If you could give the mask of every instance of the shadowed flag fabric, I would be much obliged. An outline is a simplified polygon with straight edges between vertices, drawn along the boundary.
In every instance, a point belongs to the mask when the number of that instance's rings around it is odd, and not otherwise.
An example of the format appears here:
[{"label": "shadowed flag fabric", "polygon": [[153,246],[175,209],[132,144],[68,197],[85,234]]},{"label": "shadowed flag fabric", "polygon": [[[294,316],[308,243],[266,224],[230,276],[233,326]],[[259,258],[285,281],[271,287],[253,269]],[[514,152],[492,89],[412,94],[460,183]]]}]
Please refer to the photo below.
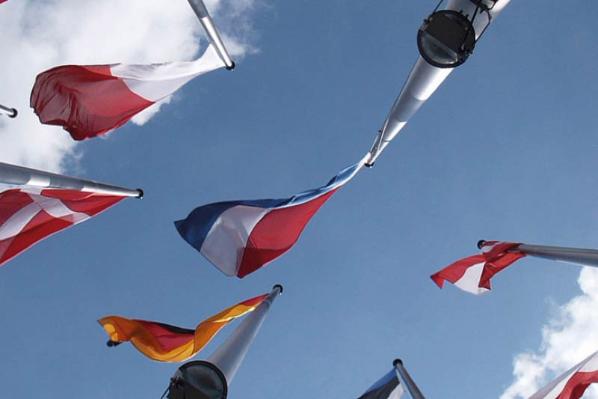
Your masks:
[{"label": "shadowed flag fabric", "polygon": [[589,385],[593,383],[598,383],[598,352],[596,352],[563,374],[533,395],[528,399],[581,399]]},{"label": "shadowed flag fabric", "polygon": [[0,266],[41,240],[55,233],[86,220],[94,216],[122,200],[125,196],[109,195],[75,190],[57,189],[13,188],[3,189],[0,186]]},{"label": "shadowed flag fabric", "polygon": [[357,399],[398,399],[403,398],[404,390],[400,384],[395,368],[387,374],[373,385],[362,395]]},{"label": "shadowed flag fabric", "polygon": [[265,294],[239,303],[203,321],[194,329],[187,329],[152,321],[134,320],[116,316],[103,317],[99,322],[110,337],[108,345],[112,346],[129,341],[142,353],[151,359],[166,362],[179,362],[187,360],[196,354],[225,326],[231,321],[252,311],[269,296]]},{"label": "shadowed flag fabric", "polygon": [[197,76],[225,66],[214,48],[210,45],[200,58],[191,62],[170,62],[157,64],[139,65],[118,64],[81,66],[77,65],[66,65],[53,68],[38,75],[31,93],[30,104],[42,123],[63,126],[75,140],[83,140],[104,134],[124,124],[141,111],[172,94],[189,81]]},{"label": "shadowed flag fabric", "polygon": [[441,288],[446,280],[461,289],[476,295],[484,293],[491,289],[491,278],[496,274],[526,255],[518,250],[519,243],[515,243],[491,241],[482,242],[480,248],[484,250],[481,254],[468,257],[457,261],[431,276],[432,280]]},{"label": "shadowed flag fabric", "polygon": [[356,164],[343,170],[324,186],[284,199],[245,200],[213,203],[199,207],[192,211],[186,219],[175,222],[176,227],[181,236],[221,271],[227,275],[241,278],[255,271],[288,251],[295,243],[311,218],[326,201],[339,189],[352,179],[363,166],[365,158]]}]

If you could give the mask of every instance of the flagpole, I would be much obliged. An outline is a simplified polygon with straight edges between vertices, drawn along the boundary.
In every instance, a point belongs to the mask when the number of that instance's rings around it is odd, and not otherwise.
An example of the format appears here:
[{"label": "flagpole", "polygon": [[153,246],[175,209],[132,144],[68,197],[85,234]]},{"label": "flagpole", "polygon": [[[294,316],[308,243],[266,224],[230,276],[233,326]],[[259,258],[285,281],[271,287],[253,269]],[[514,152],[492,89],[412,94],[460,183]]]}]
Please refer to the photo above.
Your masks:
[{"label": "flagpole", "polygon": [[206,360],[215,366],[225,375],[228,386],[233,379],[262,325],[271,306],[275,299],[282,293],[283,289],[282,285],[276,284],[267,298],[251,314],[246,317],[226,341],[218,347],[214,353]]},{"label": "flagpole", "polygon": [[[521,244],[515,249],[529,256],[570,263],[578,264],[583,266],[598,267],[598,250],[590,249],[575,248],[551,246]],[[485,242],[482,239],[478,244],[479,248]]]},{"label": "flagpole", "polygon": [[25,185],[43,188],[65,189],[94,192],[110,195],[143,198],[143,190],[139,189],[131,189],[99,183],[94,181],[80,179],[29,168],[8,164],[0,162],[0,183],[8,185]]},{"label": "flagpole", "polygon": [[1,104],[0,105],[0,113],[3,114],[4,114],[11,118],[17,118],[15,117],[19,114],[18,113],[17,109],[8,107]]},{"label": "flagpole", "polygon": [[206,32],[212,45],[215,47],[220,57],[225,64],[227,70],[232,70],[235,68],[235,64],[232,60],[211,17],[208,12],[203,0],[188,0],[188,1]]},{"label": "flagpole", "polygon": [[411,395],[412,399],[425,399],[424,395],[422,394],[420,390],[411,377],[405,368],[401,359],[397,359],[393,361],[393,365],[396,369],[399,380],[407,389]]}]

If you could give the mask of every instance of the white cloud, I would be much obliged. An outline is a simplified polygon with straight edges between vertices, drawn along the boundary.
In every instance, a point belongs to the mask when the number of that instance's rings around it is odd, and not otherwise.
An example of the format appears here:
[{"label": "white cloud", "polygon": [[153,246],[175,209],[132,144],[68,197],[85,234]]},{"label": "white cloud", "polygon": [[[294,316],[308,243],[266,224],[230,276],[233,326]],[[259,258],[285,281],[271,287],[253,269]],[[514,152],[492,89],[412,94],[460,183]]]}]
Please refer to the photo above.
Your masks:
[{"label": "white cloud", "polygon": [[[573,366],[598,349],[598,284],[598,269],[592,268],[583,268],[577,281],[582,293],[560,307],[556,313],[542,329],[542,344],[538,351],[518,354],[514,360],[514,380],[499,399],[528,398],[551,379]],[[590,386],[583,399],[598,399],[598,388]]]},{"label": "white cloud", "polygon": [[[186,0],[50,0],[14,0],[0,6],[0,93],[0,104],[16,107],[20,115],[15,120],[0,116],[0,161],[59,171],[67,160],[77,159],[76,143],[59,127],[41,125],[29,106],[29,96],[36,74],[53,66],[65,64],[147,63],[193,59],[198,53],[203,35],[201,27]],[[224,34],[225,42],[230,42],[233,55],[239,57],[254,50],[246,39],[251,36],[250,12],[255,5],[255,0],[228,1],[224,0],[206,0],[206,4]],[[142,125],[159,110],[158,104],[133,121]],[[227,13],[220,18],[221,10]]]}]

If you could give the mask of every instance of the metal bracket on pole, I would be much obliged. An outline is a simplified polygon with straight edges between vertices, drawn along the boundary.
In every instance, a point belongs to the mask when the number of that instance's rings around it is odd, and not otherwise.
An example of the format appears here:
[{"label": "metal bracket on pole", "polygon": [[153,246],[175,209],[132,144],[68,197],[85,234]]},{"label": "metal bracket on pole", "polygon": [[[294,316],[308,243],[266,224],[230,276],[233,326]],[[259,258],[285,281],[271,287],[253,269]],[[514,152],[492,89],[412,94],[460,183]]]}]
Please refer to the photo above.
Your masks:
[{"label": "metal bracket on pole", "polygon": [[7,115],[10,118],[16,118],[18,114],[18,113],[17,109],[5,106],[1,104],[0,105],[0,113],[3,114]]}]

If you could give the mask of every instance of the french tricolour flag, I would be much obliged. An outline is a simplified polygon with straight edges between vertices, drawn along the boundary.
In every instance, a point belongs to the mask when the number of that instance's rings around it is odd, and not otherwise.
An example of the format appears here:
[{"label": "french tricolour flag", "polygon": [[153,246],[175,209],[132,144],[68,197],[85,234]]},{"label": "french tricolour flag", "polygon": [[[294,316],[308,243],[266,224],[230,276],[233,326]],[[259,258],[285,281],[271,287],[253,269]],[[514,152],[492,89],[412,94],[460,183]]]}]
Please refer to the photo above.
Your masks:
[{"label": "french tricolour flag", "polygon": [[352,179],[364,165],[365,158],[356,164],[345,169],[329,181],[325,186],[298,194],[290,198],[222,202],[205,205],[197,208],[190,213],[186,219],[175,222],[176,227],[182,237],[220,270],[227,275],[241,278],[255,271],[283,254],[292,247],[311,218],[326,201],[339,189]]},{"label": "french tricolour flag", "polygon": [[528,399],[581,399],[589,385],[593,383],[598,383],[598,351],[585,359],[567,371]]},{"label": "french tricolour flag", "polygon": [[477,245],[484,251],[480,254],[461,259],[448,266],[431,276],[432,280],[441,288],[446,280],[461,289],[467,292],[478,295],[488,292],[491,288],[491,278],[496,274],[512,264],[516,261],[525,256],[525,254],[517,249],[520,244],[516,243],[491,241],[482,241]]},{"label": "french tricolour flag", "polygon": [[39,189],[34,187],[20,188],[9,187],[5,188],[0,187],[0,265],[4,264],[39,241],[51,235],[88,219],[103,211],[122,200],[125,196],[112,195],[74,190],[56,189]]},{"label": "french tricolour flag", "polygon": [[195,77],[226,66],[211,44],[200,58],[191,62],[170,62],[157,64],[139,65],[120,64],[83,66],[77,65],[66,65],[53,68],[38,75],[31,94],[30,104],[42,123],[63,126],[75,140],[83,140],[104,134],[124,124],[141,111],[172,94]]}]

